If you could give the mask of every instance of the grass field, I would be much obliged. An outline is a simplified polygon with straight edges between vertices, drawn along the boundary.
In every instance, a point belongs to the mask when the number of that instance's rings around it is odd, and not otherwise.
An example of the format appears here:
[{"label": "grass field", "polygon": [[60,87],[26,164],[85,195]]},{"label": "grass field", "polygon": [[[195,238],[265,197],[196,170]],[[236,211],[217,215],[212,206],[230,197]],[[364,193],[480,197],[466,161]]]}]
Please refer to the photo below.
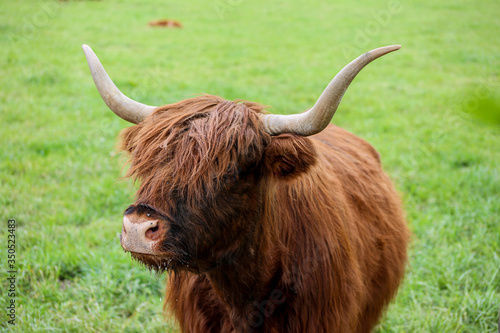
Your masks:
[{"label": "grass field", "polygon": [[[128,125],[109,111],[95,90],[80,44],[91,44],[119,88],[130,97],[151,105],[161,105],[203,93],[256,101],[270,106],[271,113],[297,113],[310,107],[336,72],[360,53],[381,46],[400,43],[404,48],[371,64],[355,79],[333,121],[371,142],[381,154],[384,166],[402,195],[413,234],[409,265],[404,283],[377,332],[497,332],[500,293],[500,126],[477,119],[468,111],[494,116],[498,114],[500,62],[500,1],[447,0],[443,1],[296,1],[230,0],[200,1],[121,0],[85,1],[2,1],[0,12],[0,205],[2,209],[0,235],[1,309],[0,330],[21,332],[177,332],[174,321],[162,317],[164,278],[147,272],[122,251],[118,241],[123,211],[132,200],[135,186],[122,178],[123,159],[114,150],[117,132]],[[7,324],[7,219],[16,219],[16,292],[16,326]],[[148,21],[169,17],[183,22],[183,29],[149,28]]]}]

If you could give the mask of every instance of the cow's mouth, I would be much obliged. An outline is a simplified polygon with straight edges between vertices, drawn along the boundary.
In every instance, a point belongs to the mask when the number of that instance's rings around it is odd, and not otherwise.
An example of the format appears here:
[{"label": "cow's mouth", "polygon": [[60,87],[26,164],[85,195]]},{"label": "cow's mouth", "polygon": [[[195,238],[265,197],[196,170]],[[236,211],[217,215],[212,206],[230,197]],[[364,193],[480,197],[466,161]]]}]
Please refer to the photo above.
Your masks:
[{"label": "cow's mouth", "polygon": [[130,252],[132,258],[138,261],[149,269],[161,272],[171,269],[175,264],[173,258],[167,255],[162,255],[162,256],[151,254],[140,253],[134,252]]},{"label": "cow's mouth", "polygon": [[166,271],[184,271],[199,272],[199,267],[195,265],[193,261],[183,257],[170,251],[159,254],[148,254],[133,252],[129,251],[132,258],[140,263],[150,270],[153,270],[161,274]]}]

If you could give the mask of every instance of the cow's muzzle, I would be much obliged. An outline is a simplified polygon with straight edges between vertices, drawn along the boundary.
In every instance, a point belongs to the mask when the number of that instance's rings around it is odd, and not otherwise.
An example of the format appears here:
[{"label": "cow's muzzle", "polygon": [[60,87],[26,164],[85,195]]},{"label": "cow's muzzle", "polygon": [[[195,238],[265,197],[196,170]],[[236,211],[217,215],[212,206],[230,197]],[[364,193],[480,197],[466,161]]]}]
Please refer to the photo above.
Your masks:
[{"label": "cow's muzzle", "polygon": [[129,216],[127,215],[124,216],[123,226],[121,236],[121,245],[124,250],[130,252],[146,254],[157,254],[156,246],[161,237],[160,222],[158,219],[145,219],[139,218],[134,214]]}]

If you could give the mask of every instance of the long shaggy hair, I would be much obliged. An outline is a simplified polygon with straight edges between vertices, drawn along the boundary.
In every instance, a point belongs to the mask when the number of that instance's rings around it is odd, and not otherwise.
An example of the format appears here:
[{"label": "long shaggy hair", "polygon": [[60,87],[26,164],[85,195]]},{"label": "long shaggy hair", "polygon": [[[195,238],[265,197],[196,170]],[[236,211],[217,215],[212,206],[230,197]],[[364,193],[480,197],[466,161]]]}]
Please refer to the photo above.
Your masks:
[{"label": "long shaggy hair", "polygon": [[173,268],[168,286],[166,307],[176,316],[183,332],[368,332],[375,326],[383,311],[395,293],[404,273],[408,232],[398,196],[386,174],[382,170],[378,154],[368,143],[348,132],[332,125],[319,134],[309,137],[286,134],[272,137],[263,131],[259,116],[264,108],[256,103],[227,101],[214,96],[202,96],[162,107],[140,124],[126,129],[121,134],[121,148],[131,153],[128,175],[141,181],[136,200],[136,206],[152,207],[159,213],[167,226],[161,249],[166,257],[136,256],[142,262],[157,269]]},{"label": "long shaggy hair", "polygon": [[131,165],[127,175],[139,178],[142,184],[138,193],[138,199],[145,197],[149,201],[160,203],[174,193],[187,201],[197,204],[208,197],[212,198],[223,188],[228,177],[233,177],[241,171],[254,167],[262,155],[265,148],[270,140],[270,136],[261,131],[257,114],[262,112],[263,107],[255,103],[226,101],[216,96],[201,96],[159,108],[154,115],[139,125],[127,128],[121,134],[122,142],[121,149],[133,152],[131,156]]}]

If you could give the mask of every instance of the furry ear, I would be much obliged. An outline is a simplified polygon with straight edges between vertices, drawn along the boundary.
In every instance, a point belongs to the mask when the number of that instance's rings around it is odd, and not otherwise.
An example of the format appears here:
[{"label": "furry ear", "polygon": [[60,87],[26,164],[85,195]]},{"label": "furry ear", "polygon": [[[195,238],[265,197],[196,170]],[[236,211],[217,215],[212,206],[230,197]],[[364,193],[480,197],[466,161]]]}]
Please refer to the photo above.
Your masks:
[{"label": "furry ear", "polygon": [[131,153],[135,147],[135,144],[134,139],[140,129],[140,127],[136,125],[125,128],[121,131],[119,136],[120,138],[118,146],[118,149]]},{"label": "furry ear", "polygon": [[264,153],[264,163],[266,172],[278,178],[285,178],[290,179],[308,170],[316,161],[316,152],[312,143],[308,138],[288,133],[272,137],[270,145],[266,149]]}]

